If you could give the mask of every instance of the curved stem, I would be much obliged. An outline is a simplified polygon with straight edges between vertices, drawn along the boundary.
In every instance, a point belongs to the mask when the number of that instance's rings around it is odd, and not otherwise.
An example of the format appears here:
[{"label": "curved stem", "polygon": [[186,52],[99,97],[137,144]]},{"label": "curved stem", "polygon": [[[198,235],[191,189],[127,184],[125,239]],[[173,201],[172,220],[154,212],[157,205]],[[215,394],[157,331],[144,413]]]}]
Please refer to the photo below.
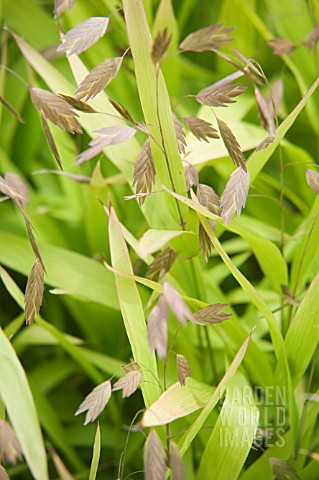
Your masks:
[{"label": "curved stem", "polygon": [[1,64],[0,63],[0,68],[1,68],[7,71],[12,74],[18,79],[29,89],[30,85],[18,74],[13,70],[5,65]]}]

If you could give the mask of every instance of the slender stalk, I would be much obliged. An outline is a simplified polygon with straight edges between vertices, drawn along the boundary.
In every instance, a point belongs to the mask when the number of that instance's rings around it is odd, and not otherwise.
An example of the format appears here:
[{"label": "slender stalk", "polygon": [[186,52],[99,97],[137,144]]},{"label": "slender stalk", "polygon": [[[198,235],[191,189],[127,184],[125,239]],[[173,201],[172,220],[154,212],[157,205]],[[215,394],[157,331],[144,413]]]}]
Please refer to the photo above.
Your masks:
[{"label": "slender stalk", "polygon": [[[213,376],[213,381],[217,381],[217,371],[215,363],[213,351],[209,335],[207,328],[205,328],[205,335],[207,347],[208,354],[211,365],[212,372]],[[201,291],[200,290],[195,268],[194,259],[192,258],[190,262],[195,288],[196,298],[200,300],[202,299]],[[204,349],[202,331],[203,327],[198,325],[197,330],[200,353],[203,361],[204,359]]]},{"label": "slender stalk", "polygon": [[[295,285],[293,291],[293,296],[296,296],[298,285],[300,278],[302,266],[305,258],[305,256],[308,250],[308,247],[311,236],[316,224],[319,217],[319,213],[318,213],[315,218],[308,234],[306,242],[300,261],[298,268]],[[289,315],[289,319],[288,326],[291,323],[293,315],[293,305],[291,305]]]},{"label": "slender stalk", "polygon": [[209,336],[209,333],[207,327],[204,327],[207,346],[208,355],[209,357],[212,369],[213,377],[213,383],[216,383],[217,381],[217,371],[213,353],[213,351],[211,343]]},{"label": "slender stalk", "polygon": [[284,170],[283,161],[282,148],[281,143],[279,143],[278,148],[279,148],[280,170],[280,199],[279,197],[280,205],[280,229],[281,237],[280,241],[281,251],[283,254],[284,245],[285,247],[284,228],[284,176]]},{"label": "slender stalk", "polygon": [[[302,432],[304,427],[305,420],[307,411],[307,407],[310,400],[306,397],[303,407],[301,415],[299,424],[299,428],[295,451],[294,460],[296,461],[298,457],[301,441]],[[318,343],[314,354],[312,360],[307,386],[306,393],[309,394],[311,387],[314,373],[317,360],[319,352],[319,345]]]},{"label": "slender stalk", "polygon": [[[5,29],[3,32],[1,43],[1,65],[5,65],[7,62],[7,57],[8,37],[8,33]],[[0,70],[0,94],[3,94],[4,92],[6,76],[6,72],[3,68],[1,72]],[[0,124],[2,119],[2,114],[3,106],[1,103],[0,108]]]},{"label": "slender stalk", "polygon": [[139,410],[134,416],[128,429],[128,433],[126,439],[124,449],[121,454],[119,463],[118,474],[118,478],[120,479],[124,478],[124,474],[125,464],[127,449],[131,431],[135,421],[139,414],[144,412],[144,410]]},{"label": "slender stalk", "polygon": [[[163,378],[164,384],[164,391],[168,390],[167,389],[167,368],[169,359],[172,352],[173,346],[174,344],[178,334],[181,328],[181,326],[179,326],[175,333],[175,334],[170,346],[165,358],[164,363],[164,370],[163,374],[164,380]],[[169,451],[170,428],[170,424],[166,424],[166,438],[167,450]]]},{"label": "slender stalk", "polygon": [[16,72],[14,71],[10,68],[5,65],[1,64],[0,63],[0,68],[5,70],[12,74],[19,80],[28,88],[29,88],[29,84]]},{"label": "slender stalk", "polygon": [[[277,148],[279,148],[280,170],[280,195],[279,199],[280,207],[280,245],[281,253],[283,254],[285,242],[284,233],[284,174],[284,169],[283,162],[282,147],[280,142]],[[284,297],[282,293],[280,303],[281,301],[281,319],[283,336],[284,338],[288,330],[290,324],[289,319],[284,313]],[[274,111],[275,113],[275,108],[273,98],[271,94]],[[277,119],[276,114],[275,117]]]}]

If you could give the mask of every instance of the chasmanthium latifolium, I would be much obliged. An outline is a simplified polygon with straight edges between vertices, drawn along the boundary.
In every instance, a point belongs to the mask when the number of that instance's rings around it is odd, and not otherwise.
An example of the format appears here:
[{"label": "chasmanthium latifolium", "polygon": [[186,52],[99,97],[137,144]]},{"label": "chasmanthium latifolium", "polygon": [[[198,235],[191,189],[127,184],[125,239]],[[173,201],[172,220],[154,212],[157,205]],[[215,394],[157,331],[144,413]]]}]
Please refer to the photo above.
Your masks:
[{"label": "chasmanthium latifolium", "polygon": [[[74,95],[64,92],[54,92],[35,86],[28,86],[32,103],[39,113],[47,143],[62,175],[83,183],[91,182],[91,178],[63,171],[63,159],[52,133],[52,124],[74,135],[83,133],[81,118],[86,115],[100,115],[101,120],[108,116],[108,123],[96,130],[87,148],[75,157],[75,165],[80,166],[108,154],[108,149],[139,136],[140,149],[132,168],[131,187],[135,194],[130,197],[142,207],[149,201],[149,197],[170,198],[173,205],[171,213],[178,212],[175,229],[198,236],[198,245],[204,258],[208,263],[212,249],[212,236],[217,224],[227,225],[245,207],[250,184],[250,176],[241,147],[229,125],[220,116],[219,109],[230,108],[249,87],[253,90],[261,122],[268,134],[253,152],[268,148],[276,140],[278,122],[277,115],[282,96],[282,82],[278,81],[272,88],[260,65],[229,45],[235,38],[235,27],[217,23],[193,32],[183,39],[175,51],[170,50],[174,32],[167,26],[156,32],[146,59],[156,78],[153,95],[155,124],[148,124],[145,119],[135,119],[126,106],[110,97],[108,88],[123,68],[132,68],[136,62],[134,45],[126,44],[123,55],[104,59],[87,73],[74,90]],[[211,355],[210,339],[207,329],[230,318],[231,314],[224,311],[228,303],[203,304],[202,298],[192,299],[174,283],[171,273],[178,261],[189,262],[193,283],[197,283],[194,255],[184,258],[178,246],[164,244],[149,256],[144,279],[112,269],[118,274],[126,275],[155,289],[145,309],[148,317],[147,336],[150,352],[157,355],[160,365],[164,364],[163,375],[154,379],[163,399],[169,390],[167,374],[168,360],[174,356],[176,363],[176,382],[173,387],[179,390],[187,387],[191,374],[191,367],[184,352],[174,352],[174,345],[180,332],[190,324],[196,325],[200,340],[205,336],[208,349]],[[235,72],[196,92],[190,92],[178,101],[175,109],[170,107],[169,121],[175,133],[173,149],[178,156],[184,175],[177,187],[178,172],[173,170],[170,155],[170,141],[165,129],[161,107],[160,88],[166,89],[161,67],[167,59],[188,53],[210,52],[234,67]],[[42,302],[46,271],[31,221],[25,210],[28,200],[28,191],[22,180],[12,175],[0,177],[0,192],[13,201],[24,219],[35,261],[28,277],[25,294],[26,322],[31,325],[39,313]],[[186,443],[180,448],[170,435],[169,421],[160,423],[160,418],[159,423],[147,424],[151,427],[146,439],[144,449],[144,473],[147,480],[164,480],[170,467],[173,478],[181,480],[185,477],[182,459]],[[147,368],[135,359],[124,367],[124,374],[116,382],[109,378],[94,388],[79,405],[76,415],[86,412],[85,425],[96,420],[116,391],[121,390],[123,399],[132,396],[143,383]],[[214,140],[222,140],[233,169],[219,198],[215,184],[207,185],[201,182],[199,172],[188,160],[189,152],[187,142],[191,136],[214,147]],[[116,15],[122,15],[122,8],[108,16],[90,17],[61,35],[60,45],[56,49],[57,53],[69,57],[80,55],[106,35]],[[195,102],[211,110],[213,122],[195,115],[183,116],[184,109],[180,107],[181,102]],[[275,56],[288,55],[298,48],[290,39],[274,38],[269,43]],[[112,113],[100,111],[90,104],[103,90],[112,108]],[[55,0],[54,17],[58,18],[66,11],[72,11],[75,0]],[[278,470],[294,474],[292,467],[283,460],[270,459],[273,472],[278,476]],[[316,26],[304,41],[308,50],[316,49],[319,38],[319,30]],[[184,206],[198,208],[199,217],[189,226],[182,213]],[[317,195],[319,191],[318,172],[307,170],[307,182]],[[24,118],[0,95],[0,102],[22,123]],[[166,423],[165,446],[155,427]],[[297,306],[294,293],[283,287],[283,292],[293,305]],[[126,242],[134,244],[122,225]],[[120,479],[124,471],[124,463],[120,460]],[[268,88],[268,97],[262,96],[263,87]],[[128,12],[124,2],[124,17],[128,20]],[[135,428],[143,428],[143,422],[136,422]],[[109,121],[113,116],[118,121],[111,125]],[[111,204],[104,209],[109,212],[114,208]],[[200,215],[210,219],[210,223],[204,222]],[[133,37],[128,27],[128,39]],[[168,183],[162,182],[166,175]],[[153,411],[150,405],[147,414]]]}]

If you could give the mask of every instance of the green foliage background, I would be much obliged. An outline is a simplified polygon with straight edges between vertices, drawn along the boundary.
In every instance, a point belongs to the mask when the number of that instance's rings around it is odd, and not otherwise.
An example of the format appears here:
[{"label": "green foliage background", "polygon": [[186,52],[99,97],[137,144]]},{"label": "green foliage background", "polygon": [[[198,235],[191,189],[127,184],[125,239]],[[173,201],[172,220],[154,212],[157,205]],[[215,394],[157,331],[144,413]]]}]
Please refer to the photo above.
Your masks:
[{"label": "green foliage background", "polygon": [[[52,461],[52,447],[75,479],[88,479],[97,424],[83,425],[83,418],[73,415],[85,396],[99,383],[122,374],[121,366],[130,362],[132,353],[158,375],[163,387],[163,360],[155,362],[148,349],[143,323],[155,298],[152,289],[106,269],[102,260],[120,270],[144,277],[151,256],[144,253],[149,244],[137,242],[151,228],[161,249],[168,244],[180,254],[167,278],[195,310],[207,304],[226,303],[231,319],[223,323],[200,329],[190,323],[179,332],[172,351],[185,355],[190,364],[192,378],[201,383],[197,401],[207,404],[207,385],[216,387],[251,330],[256,326],[241,366],[231,381],[226,402],[232,402],[233,391],[247,387],[250,393],[237,407],[249,412],[255,407],[251,387],[284,387],[286,392],[284,444],[265,448],[220,447],[221,413],[212,400],[202,418],[198,411],[173,422],[170,433],[183,451],[186,479],[273,479],[269,456],[289,462],[303,480],[319,479],[319,462],[309,454],[318,450],[318,401],[305,402],[304,393],[318,390],[317,345],[319,338],[319,229],[318,225],[319,199],[306,183],[306,169],[317,170],[319,147],[319,92],[314,89],[306,94],[319,75],[318,46],[309,52],[303,43],[319,20],[319,1],[289,0],[158,1],[143,0],[144,7],[153,37],[166,26],[172,34],[171,53],[190,32],[217,22],[236,26],[234,46],[248,58],[256,59],[272,85],[281,77],[285,86],[276,141],[266,149],[252,155],[247,163],[252,181],[245,210],[225,228],[219,221],[215,236],[203,211],[198,212],[214,246],[207,265],[199,248],[197,234],[198,216],[195,210],[180,202],[189,232],[168,241],[164,230],[181,230],[176,217],[176,200],[165,192],[148,197],[141,210],[136,201],[122,199],[131,193],[133,166],[144,134],[123,144],[106,149],[104,157],[74,167],[75,156],[86,148],[95,129],[118,122],[110,117],[79,114],[84,136],[72,135],[51,126],[66,171],[91,177],[90,184],[79,184],[69,178],[52,174],[34,174],[39,169],[57,169],[42,130],[39,112],[32,106],[28,90],[16,77],[2,69],[0,73],[0,92],[26,120],[23,126],[0,104],[0,172],[17,172],[31,189],[31,202],[27,210],[35,229],[37,241],[47,270],[45,294],[40,316],[31,328],[25,326],[22,292],[34,260],[22,217],[11,201],[0,202],[0,299],[0,418],[7,413],[24,447],[27,461],[8,468],[10,478],[46,480],[46,446],[50,478],[68,478],[66,470],[57,471]],[[7,30],[2,31],[1,63],[23,77],[30,85],[73,96],[80,78],[105,58],[119,56],[129,43],[122,14],[115,13],[105,36],[78,59],[69,60],[54,53],[60,39],[51,0],[1,0],[0,9],[2,24],[22,38],[19,47]],[[136,413],[161,394],[155,382],[143,385],[143,392],[124,400],[116,392],[100,417],[101,453],[97,479],[116,478],[122,451],[126,449],[124,478],[142,478],[144,434],[139,431],[126,435]],[[233,72],[234,68],[211,52],[169,56],[162,68],[172,106],[181,117],[197,114],[213,122],[212,113],[189,98],[177,103],[182,96],[195,93]],[[154,111],[152,83],[148,84],[141,60],[131,44],[135,63],[127,57],[116,79],[105,89],[108,96],[126,107],[137,121],[150,122]],[[220,140],[201,144],[189,133],[190,154],[185,158],[199,169],[201,183],[211,185],[220,196],[234,168]],[[246,158],[268,134],[260,125],[252,85],[237,103],[217,113],[234,131]],[[92,16],[107,16],[119,6],[114,0],[77,0],[73,8],[59,19],[64,32]],[[132,234],[128,257],[121,247],[124,243],[120,226],[115,220],[108,230],[108,218],[98,199],[110,200],[121,224]],[[289,39],[298,46],[290,56],[275,57],[266,42],[275,36]],[[138,16],[127,0],[127,23],[131,22],[131,42],[141,43]],[[167,386],[178,381],[173,353],[167,362]],[[301,305],[293,307],[282,293],[281,285],[288,285]],[[103,93],[91,104],[104,112],[111,108]],[[230,424],[233,434],[242,428],[234,411]],[[169,337],[171,342],[178,326],[172,315],[169,322]],[[159,100],[163,100],[164,84],[159,86]],[[260,407],[260,426],[267,425]],[[158,427],[158,433],[165,438],[165,427]],[[184,195],[182,179],[177,193]],[[193,439],[183,432],[194,432]],[[42,435],[35,417],[40,419]]]}]

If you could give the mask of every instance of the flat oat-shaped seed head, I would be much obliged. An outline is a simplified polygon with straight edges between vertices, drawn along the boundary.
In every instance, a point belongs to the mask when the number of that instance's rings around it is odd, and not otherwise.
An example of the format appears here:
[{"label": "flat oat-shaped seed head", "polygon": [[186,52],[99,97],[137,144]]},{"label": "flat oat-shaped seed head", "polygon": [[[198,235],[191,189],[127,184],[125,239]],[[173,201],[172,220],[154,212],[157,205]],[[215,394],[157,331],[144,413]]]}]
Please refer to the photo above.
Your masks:
[{"label": "flat oat-shaped seed head", "polygon": [[[136,194],[143,193],[151,193],[153,185],[155,181],[155,177],[156,173],[151,151],[150,140],[148,139],[140,150],[138,155],[134,166],[133,181],[133,186],[136,185]],[[145,197],[139,197],[139,205],[143,204],[145,200]]]},{"label": "flat oat-shaped seed head", "polygon": [[136,391],[140,384],[143,378],[142,373],[139,369],[137,370],[133,370],[128,372],[113,385],[112,391],[122,390],[122,398],[125,398],[130,396]]},{"label": "flat oat-shaped seed head", "polygon": [[94,68],[89,73],[81,82],[75,94],[76,98],[80,99],[84,99],[84,101],[88,101],[89,99],[93,98],[109,85],[116,76],[121,66],[123,58],[121,57],[116,57],[114,58],[110,58],[105,60]]},{"label": "flat oat-shaped seed head", "polygon": [[25,294],[25,306],[26,324],[32,325],[34,318],[39,314],[40,308],[42,304],[44,288],[44,269],[40,259],[37,258],[29,274]]},{"label": "flat oat-shaped seed head", "polygon": [[103,36],[107,30],[109,19],[108,17],[91,17],[75,27],[62,36],[61,43],[57,49],[57,52],[65,52],[67,56],[74,54],[78,55],[89,48]]},{"label": "flat oat-shaped seed head", "polygon": [[38,88],[30,87],[30,93],[32,102],[34,105],[45,118],[59,127],[72,133],[82,133],[82,130],[75,117],[78,117],[77,113],[73,110],[72,106],[61,97],[49,91]]},{"label": "flat oat-shaped seed head", "polygon": [[94,388],[86,397],[79,407],[75,414],[78,415],[86,411],[87,412],[84,424],[86,426],[89,422],[93,422],[100,414],[103,410],[110,399],[112,390],[111,386],[111,382],[109,380]]},{"label": "flat oat-shaped seed head", "polygon": [[249,188],[250,177],[248,171],[243,170],[243,168],[239,167],[232,173],[228,182],[222,195],[221,205],[222,209],[222,215],[225,224],[229,223],[229,222],[233,217],[236,211],[239,216],[243,207],[245,206]]},{"label": "flat oat-shaped seed head", "polygon": [[184,51],[202,52],[217,49],[222,46],[227,44],[235,38],[228,35],[237,27],[224,27],[223,23],[219,23],[206,27],[205,27],[190,34],[186,37],[180,45],[179,48]]},{"label": "flat oat-shaped seed head", "polygon": [[145,480],[165,480],[166,475],[167,463],[167,456],[166,451],[162,443],[155,430],[151,430],[151,431],[145,443],[144,448],[144,476]]},{"label": "flat oat-shaped seed head", "polygon": [[157,351],[159,358],[165,358],[167,349],[167,342],[168,336],[167,327],[168,309],[164,297],[160,296],[157,304],[152,310],[148,318],[147,328],[148,338],[148,343],[151,351]]}]

